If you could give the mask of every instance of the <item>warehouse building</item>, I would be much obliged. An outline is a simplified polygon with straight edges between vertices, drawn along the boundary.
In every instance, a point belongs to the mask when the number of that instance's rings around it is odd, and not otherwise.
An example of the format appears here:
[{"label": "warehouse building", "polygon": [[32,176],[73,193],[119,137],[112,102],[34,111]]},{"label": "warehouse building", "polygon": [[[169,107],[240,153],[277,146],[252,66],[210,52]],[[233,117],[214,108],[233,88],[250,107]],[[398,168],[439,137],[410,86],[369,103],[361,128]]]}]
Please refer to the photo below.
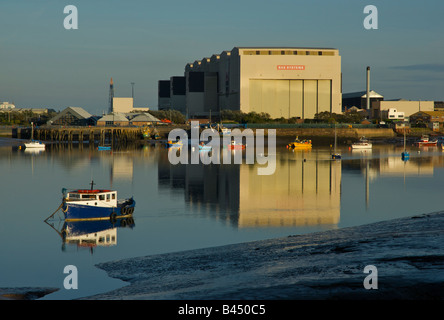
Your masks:
[{"label": "warehouse building", "polygon": [[[344,111],[353,107],[355,107],[359,109],[366,109],[367,94],[366,91],[358,91],[360,92],[355,92],[343,94],[342,97],[342,101],[343,111]],[[379,101],[383,101],[384,100],[384,96],[370,89],[369,93],[369,97],[370,109],[374,103]]]},{"label": "warehouse building", "polygon": [[400,99],[392,100],[377,101],[372,104],[371,112],[372,118],[376,119],[383,118],[384,111],[394,108],[399,112],[403,112],[406,118],[407,118],[416,113],[421,111],[432,112],[434,111],[434,101],[415,101]]},{"label": "warehouse building", "polygon": [[96,119],[87,111],[80,107],[68,107],[59,113],[54,117],[48,121],[48,125],[55,125],[76,126],[81,126],[96,125]]},{"label": "warehouse building", "polygon": [[340,113],[342,97],[341,82],[341,58],[337,49],[315,48],[298,48],[236,47],[230,50],[187,64],[185,68],[186,100],[186,114],[189,118],[216,115],[223,109],[238,110],[246,113],[250,112],[267,113],[273,118],[288,118],[297,117],[303,119],[312,119],[316,113],[326,111]]},{"label": "warehouse building", "polygon": [[186,80],[184,76],[174,76],[169,78],[171,80],[162,80],[158,82],[158,110],[176,110],[186,115]]}]

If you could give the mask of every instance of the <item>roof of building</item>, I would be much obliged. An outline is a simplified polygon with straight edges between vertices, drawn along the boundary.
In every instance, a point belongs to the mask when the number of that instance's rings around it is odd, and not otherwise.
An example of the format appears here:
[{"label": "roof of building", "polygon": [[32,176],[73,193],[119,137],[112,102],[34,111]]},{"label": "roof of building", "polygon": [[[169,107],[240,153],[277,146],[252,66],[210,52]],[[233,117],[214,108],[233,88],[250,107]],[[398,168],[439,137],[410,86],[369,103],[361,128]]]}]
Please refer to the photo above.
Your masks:
[{"label": "roof of building", "polygon": [[70,114],[78,119],[88,119],[92,117],[92,115],[88,112],[83,109],[84,108],[78,107],[68,107],[62,111],[57,115],[53,118],[52,117],[51,121],[54,122],[61,118],[67,114],[69,113]]},{"label": "roof of building", "polygon": [[91,114],[82,108],[80,107],[67,107],[79,115],[84,118],[88,118],[92,116]]},{"label": "roof of building", "polygon": [[323,49],[326,50],[339,50],[336,48],[316,47],[283,47],[269,46],[255,47],[241,46],[237,46],[232,49],[283,49],[283,50],[287,49],[291,50],[300,49],[319,50]]},{"label": "roof of building", "polygon": [[136,122],[160,122],[160,120],[149,113],[141,113],[143,114],[138,114],[134,117],[131,120],[131,121]]},{"label": "roof of building", "polygon": [[[355,92],[344,94],[342,95],[343,99],[352,98],[366,98],[367,96],[367,92],[365,91],[358,91],[360,92]],[[370,98],[383,98],[383,96],[379,94],[372,90],[370,90]]]},{"label": "roof of building", "polygon": [[123,122],[127,122],[129,121],[125,115],[126,114],[120,113],[112,113],[107,115],[106,115],[97,120],[100,121],[106,121]]},{"label": "roof of building", "polygon": [[412,116],[422,114],[420,113],[426,114],[430,116],[435,116],[444,117],[444,111],[419,111],[411,115]]}]

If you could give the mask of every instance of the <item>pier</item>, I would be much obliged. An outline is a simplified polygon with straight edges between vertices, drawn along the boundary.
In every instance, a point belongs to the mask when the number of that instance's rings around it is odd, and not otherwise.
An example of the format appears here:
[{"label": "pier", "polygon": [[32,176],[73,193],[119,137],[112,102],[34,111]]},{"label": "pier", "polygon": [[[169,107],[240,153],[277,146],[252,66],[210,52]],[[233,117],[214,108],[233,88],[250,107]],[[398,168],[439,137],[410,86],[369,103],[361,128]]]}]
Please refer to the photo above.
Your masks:
[{"label": "pier", "polygon": [[[71,143],[76,142],[82,143],[85,142],[93,143],[97,141],[113,143],[123,143],[135,141],[143,139],[142,127],[56,127],[58,128],[51,127],[41,127],[34,130],[34,138],[40,140],[58,142],[58,143],[65,142]],[[31,132],[31,128],[17,128],[15,133],[13,131],[13,137],[24,139],[30,138]]]},{"label": "pier", "polygon": [[[143,133],[146,127],[126,126],[105,126],[75,127],[67,127],[41,126],[34,129],[34,138],[40,140],[58,143],[95,143],[99,142],[112,144],[127,143],[135,142],[144,140]],[[247,127],[255,133],[257,129],[265,129],[265,136],[268,136],[268,129],[276,129],[276,137],[282,139],[292,139],[296,136],[313,139],[325,139],[330,140],[334,133],[334,128],[305,128],[289,127],[283,128],[278,126],[268,125]],[[358,139],[362,136],[372,139],[394,138],[398,135],[392,128],[337,128],[337,134],[338,138],[345,139]],[[9,136],[20,139],[31,139],[31,127],[10,127],[5,129],[5,136]],[[171,130],[180,128],[189,131],[190,127],[186,125],[155,126],[155,128],[162,140],[167,138]],[[407,135],[411,136],[419,136],[425,133],[429,133],[430,130],[424,128],[424,131],[412,132]]]}]

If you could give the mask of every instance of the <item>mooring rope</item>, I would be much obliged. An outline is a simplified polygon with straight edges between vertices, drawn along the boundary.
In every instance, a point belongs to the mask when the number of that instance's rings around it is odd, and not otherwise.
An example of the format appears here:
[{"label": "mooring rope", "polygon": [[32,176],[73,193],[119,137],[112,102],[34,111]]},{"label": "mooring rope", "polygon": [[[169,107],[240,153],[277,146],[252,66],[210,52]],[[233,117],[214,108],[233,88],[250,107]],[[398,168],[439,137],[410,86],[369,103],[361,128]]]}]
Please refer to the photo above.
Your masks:
[{"label": "mooring rope", "polygon": [[64,203],[62,200],[62,202],[58,208],[48,217],[43,221],[45,222],[53,216],[54,216],[57,211],[61,209]]}]

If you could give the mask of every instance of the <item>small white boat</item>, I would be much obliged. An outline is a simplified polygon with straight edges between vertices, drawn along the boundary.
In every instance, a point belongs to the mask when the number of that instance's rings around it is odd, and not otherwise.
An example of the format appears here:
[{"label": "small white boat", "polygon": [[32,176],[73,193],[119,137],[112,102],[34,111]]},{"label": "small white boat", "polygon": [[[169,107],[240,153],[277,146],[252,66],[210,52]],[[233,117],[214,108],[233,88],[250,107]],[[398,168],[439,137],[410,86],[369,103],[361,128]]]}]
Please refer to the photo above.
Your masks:
[{"label": "small white boat", "polygon": [[38,140],[34,140],[34,125],[32,121],[31,124],[32,129],[31,134],[31,141],[28,142],[24,144],[25,146],[25,148],[45,148],[45,144],[42,142]]},{"label": "small white boat", "polygon": [[43,142],[36,140],[32,140],[29,142],[25,143],[25,147],[28,148],[38,148],[42,149],[45,148],[45,144]]},{"label": "small white boat", "polygon": [[352,149],[371,149],[372,147],[372,143],[368,141],[365,137],[361,137],[359,141],[356,142],[351,145]]}]

